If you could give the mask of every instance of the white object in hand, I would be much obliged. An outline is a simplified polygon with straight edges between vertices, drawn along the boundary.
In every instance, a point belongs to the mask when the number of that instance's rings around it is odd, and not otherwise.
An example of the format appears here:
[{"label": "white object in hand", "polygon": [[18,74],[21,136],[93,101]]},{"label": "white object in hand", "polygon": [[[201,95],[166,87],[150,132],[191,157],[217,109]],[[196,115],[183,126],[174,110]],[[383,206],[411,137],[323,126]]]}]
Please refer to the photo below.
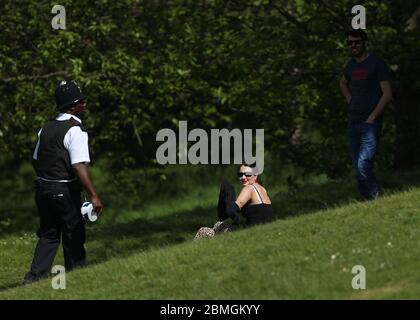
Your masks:
[{"label": "white object in hand", "polygon": [[89,202],[84,202],[82,205],[81,209],[81,213],[84,219],[89,221],[91,222],[95,222],[98,218],[97,214],[96,213],[93,209],[93,205]]}]

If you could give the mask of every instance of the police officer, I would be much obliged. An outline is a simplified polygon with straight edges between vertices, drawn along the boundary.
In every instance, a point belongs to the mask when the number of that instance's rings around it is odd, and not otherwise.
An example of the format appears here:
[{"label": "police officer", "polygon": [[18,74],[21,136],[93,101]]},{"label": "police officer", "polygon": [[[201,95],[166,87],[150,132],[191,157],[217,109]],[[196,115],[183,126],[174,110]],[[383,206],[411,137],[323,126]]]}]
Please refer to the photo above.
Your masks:
[{"label": "police officer", "polygon": [[40,216],[40,225],[37,234],[39,238],[30,270],[24,277],[25,284],[47,277],[51,269],[57,250],[62,239],[66,271],[86,265],[85,238],[85,222],[81,214],[81,191],[83,186],[90,196],[90,200],[96,213],[100,215],[103,207],[91,180],[86,164],[90,162],[87,133],[84,129],[80,117],[86,109],[86,98],[75,81],[61,81],[55,92],[55,97],[59,115],[53,120],[46,123],[38,134],[38,141],[33,156],[33,164],[37,177],[35,184],[35,198]]}]

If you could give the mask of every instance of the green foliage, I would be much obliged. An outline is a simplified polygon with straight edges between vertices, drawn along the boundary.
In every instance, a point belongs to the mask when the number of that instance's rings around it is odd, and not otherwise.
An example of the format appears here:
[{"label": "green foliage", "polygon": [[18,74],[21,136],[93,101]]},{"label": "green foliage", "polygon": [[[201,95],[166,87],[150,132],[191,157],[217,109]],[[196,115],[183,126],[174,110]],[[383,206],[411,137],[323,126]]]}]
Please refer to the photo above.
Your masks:
[{"label": "green foliage", "polygon": [[[338,90],[338,81],[342,67],[348,58],[343,35],[350,25],[352,1],[342,0],[329,4],[323,1],[241,1],[237,0],[187,1],[63,1],[67,15],[66,30],[53,30],[50,24],[52,3],[46,0],[34,2],[26,0],[21,2],[5,1],[1,3],[0,78],[0,123],[0,151],[16,158],[30,158],[40,125],[55,114],[53,92],[59,80],[65,77],[76,79],[83,87],[88,97],[90,111],[85,120],[92,133],[92,151],[94,159],[107,158],[118,170],[154,164],[156,146],[155,135],[160,128],[176,128],[179,120],[188,120],[191,127],[210,128],[228,128],[249,126],[265,129],[266,147],[283,161],[304,168],[307,172],[326,173],[331,176],[342,176],[348,169],[348,157],[343,136],[345,125],[345,104]],[[407,29],[407,22],[417,8],[417,1],[366,1],[367,19],[372,51],[384,57],[396,72],[395,97],[415,96],[406,93],[418,91],[419,45],[418,28]],[[382,161],[386,167],[392,167],[395,139],[389,134],[384,136],[384,155]],[[389,132],[398,132],[397,143],[407,140],[402,121],[390,121]],[[303,132],[303,141],[290,142],[298,129]],[[410,125],[414,129],[420,120],[415,118]],[[408,101],[401,101],[397,106],[406,105]],[[400,113],[391,116],[400,117]]]}]

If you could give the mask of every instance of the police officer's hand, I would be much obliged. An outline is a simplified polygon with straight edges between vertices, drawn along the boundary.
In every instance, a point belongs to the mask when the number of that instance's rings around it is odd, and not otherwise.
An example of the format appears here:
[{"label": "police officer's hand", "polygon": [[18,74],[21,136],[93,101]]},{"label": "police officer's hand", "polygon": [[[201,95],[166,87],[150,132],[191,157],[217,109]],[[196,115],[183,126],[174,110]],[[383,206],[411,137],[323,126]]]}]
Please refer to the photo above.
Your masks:
[{"label": "police officer's hand", "polygon": [[93,206],[94,210],[99,217],[102,213],[103,207],[102,203],[100,199],[97,195],[92,195],[91,198],[91,202]]},{"label": "police officer's hand", "polygon": [[84,187],[90,195],[92,205],[94,210],[98,216],[102,213],[103,206],[101,201],[97,194],[90,177],[86,164],[82,163],[78,163],[73,165],[73,169],[75,173]]}]

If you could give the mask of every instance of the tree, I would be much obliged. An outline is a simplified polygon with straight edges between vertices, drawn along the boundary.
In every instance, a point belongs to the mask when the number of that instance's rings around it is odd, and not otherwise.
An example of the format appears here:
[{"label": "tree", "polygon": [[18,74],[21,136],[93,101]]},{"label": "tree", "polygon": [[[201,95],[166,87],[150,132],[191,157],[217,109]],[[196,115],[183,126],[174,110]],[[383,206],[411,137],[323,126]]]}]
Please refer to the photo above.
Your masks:
[{"label": "tree", "polygon": [[[346,149],[344,131],[346,123],[345,105],[337,86],[343,64],[347,61],[344,33],[351,24],[353,1],[343,0],[334,2],[316,1],[169,0],[141,1],[62,1],[67,13],[66,30],[53,30],[50,23],[53,16],[49,1],[3,1],[0,9],[4,13],[0,23],[2,34],[0,42],[0,91],[3,99],[0,103],[0,151],[21,159],[29,159],[36,139],[36,133],[44,121],[55,114],[53,90],[62,77],[77,79],[88,96],[89,112],[85,121],[91,129],[93,158],[105,157],[112,160],[121,168],[154,164],[156,132],[162,128],[176,128],[179,120],[188,120],[190,126],[203,128],[242,127],[265,128],[266,148],[283,164],[297,165],[309,172],[325,172],[334,177],[347,173],[350,165]],[[419,49],[418,26],[407,27],[407,22],[419,9],[415,0],[402,3],[395,1],[366,1],[367,25],[373,51],[383,56],[395,72],[395,121],[390,121],[383,140],[382,161],[391,167],[394,157],[397,168],[418,163],[420,157],[413,157],[413,150],[418,150],[418,129],[419,121],[417,93],[420,85],[417,79]],[[396,139],[395,155],[392,149]]]}]

